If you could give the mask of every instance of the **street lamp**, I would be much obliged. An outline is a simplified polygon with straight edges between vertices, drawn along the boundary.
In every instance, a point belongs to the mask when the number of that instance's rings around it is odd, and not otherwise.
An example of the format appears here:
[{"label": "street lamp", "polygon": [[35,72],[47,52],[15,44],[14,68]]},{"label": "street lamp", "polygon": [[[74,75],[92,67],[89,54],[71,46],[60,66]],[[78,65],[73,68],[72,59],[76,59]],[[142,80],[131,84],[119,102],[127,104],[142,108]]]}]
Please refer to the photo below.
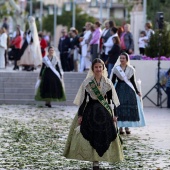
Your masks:
[{"label": "street lamp", "polygon": [[32,4],[32,0],[30,0],[26,2],[29,2],[29,6],[30,4],[29,9],[29,15],[32,16],[32,8],[33,8]]},{"label": "street lamp", "polygon": [[42,31],[42,19],[43,7],[43,0],[40,0],[40,31]]},{"label": "street lamp", "polygon": [[72,19],[72,27],[74,27],[75,29],[76,25],[75,21],[76,17],[76,13],[75,15],[76,7],[76,0],[73,0],[72,4],[73,3]]},{"label": "street lamp", "polygon": [[76,27],[76,21],[75,23],[76,17],[76,0],[72,0],[72,2],[69,2],[65,3],[65,11],[71,11],[71,6],[72,8],[72,27]]},{"label": "street lamp", "polygon": [[145,27],[146,19],[146,12],[147,4],[147,0],[143,0],[143,24]]},{"label": "street lamp", "polygon": [[107,0],[106,4],[107,10],[107,18],[109,21],[110,17],[110,9],[112,4],[111,0]]},{"label": "street lamp", "polygon": [[56,38],[57,26],[57,15],[60,16],[62,15],[62,8],[60,8],[57,6],[58,2],[58,0],[54,0],[54,14],[53,12],[54,16],[54,47],[56,50],[57,44]]},{"label": "street lamp", "polygon": [[56,50],[56,34],[57,20],[57,6],[58,0],[54,0],[54,47]]},{"label": "street lamp", "polygon": [[103,19],[103,12],[102,14],[103,10],[103,4],[102,0],[100,0],[100,23],[102,23]]}]

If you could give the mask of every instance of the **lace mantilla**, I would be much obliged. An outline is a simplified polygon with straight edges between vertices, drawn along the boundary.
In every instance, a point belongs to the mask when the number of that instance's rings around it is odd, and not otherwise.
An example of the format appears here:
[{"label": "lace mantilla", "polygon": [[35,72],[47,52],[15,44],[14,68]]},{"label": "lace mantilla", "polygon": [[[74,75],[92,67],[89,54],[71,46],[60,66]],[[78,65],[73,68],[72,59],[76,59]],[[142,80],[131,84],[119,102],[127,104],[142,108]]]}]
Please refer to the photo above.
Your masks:
[{"label": "lace mantilla", "polygon": [[[89,82],[92,82],[90,81],[94,80],[94,76],[92,76],[90,77],[85,79],[80,87],[78,92],[73,103],[79,106],[82,104],[85,96],[85,90],[89,93],[91,98],[95,100],[97,100],[97,98],[94,93],[90,87]],[[105,96],[106,93],[110,90],[112,90],[112,97],[113,101],[117,108],[118,104],[119,106],[119,101],[117,95],[117,94],[114,87],[110,79],[104,77],[103,75],[101,81],[100,86],[100,91],[103,96]]]}]

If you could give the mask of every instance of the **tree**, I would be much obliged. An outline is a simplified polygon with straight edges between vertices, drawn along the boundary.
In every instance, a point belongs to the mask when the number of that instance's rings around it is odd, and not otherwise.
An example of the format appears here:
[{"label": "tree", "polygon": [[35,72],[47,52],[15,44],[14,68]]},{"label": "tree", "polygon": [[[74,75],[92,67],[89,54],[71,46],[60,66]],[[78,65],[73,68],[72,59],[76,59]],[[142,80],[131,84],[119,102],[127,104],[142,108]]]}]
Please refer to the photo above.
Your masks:
[{"label": "tree", "polygon": [[156,29],[155,34],[151,35],[151,37],[147,47],[145,48],[146,52],[146,55],[151,57],[152,58],[158,57],[158,55],[161,56],[166,56],[167,58],[170,57],[170,32],[167,28],[167,25],[165,25],[163,30],[157,30]]},{"label": "tree", "polygon": [[[82,12],[84,11],[80,8],[76,7],[76,28],[78,31],[82,31],[83,26],[84,26],[87,21],[90,22],[94,23],[97,20],[93,17],[92,17],[85,13]],[[57,16],[57,24],[60,25],[67,26],[68,28],[69,29],[72,25],[72,11],[64,11],[64,8],[63,10],[63,14],[61,16]],[[53,32],[53,26],[54,16],[52,15],[50,15],[46,17],[43,20],[43,24],[44,30],[51,32]]]}]

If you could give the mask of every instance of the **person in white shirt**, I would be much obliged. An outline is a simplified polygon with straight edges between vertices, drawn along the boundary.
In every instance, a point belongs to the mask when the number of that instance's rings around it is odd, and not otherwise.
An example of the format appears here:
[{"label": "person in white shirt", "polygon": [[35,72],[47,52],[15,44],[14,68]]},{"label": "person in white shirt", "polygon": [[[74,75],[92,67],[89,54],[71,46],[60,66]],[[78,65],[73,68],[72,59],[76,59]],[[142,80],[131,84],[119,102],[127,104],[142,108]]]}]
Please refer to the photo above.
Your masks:
[{"label": "person in white shirt", "polygon": [[111,49],[114,44],[113,43],[113,37],[114,37],[118,36],[117,31],[118,29],[116,27],[112,27],[114,28],[111,28],[110,33],[111,31],[111,35],[108,39],[104,44],[105,48],[105,58],[107,62],[108,57],[108,53]]},{"label": "person in white shirt", "polygon": [[90,43],[91,34],[91,30],[90,30],[92,23],[88,22],[85,24],[86,30],[84,33],[84,36],[82,37],[80,37],[80,41],[81,53],[82,57],[81,55],[80,71],[81,72],[85,71],[83,70],[88,70],[91,66],[91,62],[89,57],[87,56],[89,41]]},{"label": "person in white shirt", "polygon": [[144,55],[145,54],[145,50],[146,42],[144,42],[148,40],[148,36],[147,38],[145,31],[141,31],[140,34],[139,41],[138,39],[139,51],[141,55]]},{"label": "person in white shirt", "polygon": [[100,44],[101,42],[100,46],[101,50],[100,48],[101,59],[105,62],[107,60],[107,56],[105,56],[105,48],[104,44],[108,39],[111,35],[109,24],[109,22],[107,19],[104,24],[105,26],[106,27],[102,30]]},{"label": "person in white shirt", "polygon": [[145,25],[145,30],[147,38],[147,40],[145,40],[146,46],[148,46],[149,39],[151,38],[151,34],[152,35],[155,33],[152,29],[152,24],[149,22],[148,21]]},{"label": "person in white shirt", "polygon": [[7,48],[7,35],[5,27],[1,27],[3,28],[0,28],[0,69],[4,69],[5,67],[5,51]]}]

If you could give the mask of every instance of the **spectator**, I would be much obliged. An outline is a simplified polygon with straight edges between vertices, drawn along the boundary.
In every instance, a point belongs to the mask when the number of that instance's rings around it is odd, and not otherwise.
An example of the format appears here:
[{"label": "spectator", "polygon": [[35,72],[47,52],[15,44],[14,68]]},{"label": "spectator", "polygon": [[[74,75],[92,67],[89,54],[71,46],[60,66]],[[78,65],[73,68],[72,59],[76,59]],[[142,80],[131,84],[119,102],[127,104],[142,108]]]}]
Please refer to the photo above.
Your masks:
[{"label": "spectator", "polygon": [[109,23],[109,25],[110,29],[114,27],[116,27],[116,25],[114,21],[110,20]]},{"label": "spectator", "polygon": [[85,24],[86,30],[84,33],[83,37],[81,37],[79,38],[80,42],[81,50],[81,57],[82,55],[81,59],[80,68],[80,72],[84,72],[82,71],[87,70],[90,68],[91,64],[90,58],[88,56],[87,58],[87,53],[89,44],[91,37],[91,29],[90,31],[92,23],[88,22]]},{"label": "spectator", "polygon": [[7,35],[5,27],[1,27],[3,28],[0,28],[0,69],[5,68],[5,51],[7,48]]},{"label": "spectator", "polygon": [[145,54],[145,49],[146,43],[145,42],[147,39],[145,31],[141,31],[140,33],[140,37],[138,41],[139,49],[140,54],[143,55]]},{"label": "spectator", "polygon": [[101,58],[104,62],[108,59],[106,58],[107,56],[105,54],[106,47],[105,49],[104,43],[106,43],[108,39],[111,35],[109,24],[109,21],[105,21],[104,25],[105,23],[105,28],[103,30],[101,34],[101,41],[100,41],[101,43],[100,48],[101,54]]},{"label": "spectator", "polygon": [[14,59],[14,66],[13,70],[19,70],[19,68],[17,64],[17,62],[20,58],[20,52],[22,40],[21,33],[19,28],[17,28],[16,35],[16,36],[11,42],[12,49],[9,53],[9,57],[11,55],[13,55]]},{"label": "spectator", "polygon": [[65,29],[63,29],[61,33],[62,33],[62,35],[59,40],[58,51],[59,49],[60,54],[60,58],[63,71],[68,71],[70,70],[68,62],[68,56],[70,48],[70,38],[69,38]]},{"label": "spectator", "polygon": [[114,36],[116,37],[113,37],[113,44],[112,48],[108,53],[108,58],[107,62],[108,66],[108,77],[110,77],[111,71],[115,64],[119,56],[121,51],[120,46],[120,40],[118,36]]},{"label": "spectator", "polygon": [[124,32],[124,28],[121,26],[122,27],[118,27],[118,32],[117,32],[120,39],[122,33]]},{"label": "spectator", "polygon": [[17,29],[19,29],[21,34],[22,39],[24,35],[24,32],[21,30],[20,25],[17,25],[16,27],[16,31],[14,31],[13,36],[13,38],[15,38],[17,33]]},{"label": "spectator", "polygon": [[145,25],[145,30],[147,39],[145,41],[147,47],[149,40],[151,37],[152,34],[153,36],[154,32],[152,29],[152,24],[149,22],[148,21]]},{"label": "spectator", "polygon": [[108,53],[111,49],[113,46],[113,37],[117,37],[118,36],[117,32],[117,28],[116,27],[112,27],[110,31],[111,35],[108,39],[104,44],[105,48],[105,58],[104,62],[106,62],[108,58]]},{"label": "spectator", "polygon": [[6,32],[8,32],[9,28],[8,19],[5,17],[3,21],[2,27],[6,29]]},{"label": "spectator", "polygon": [[101,33],[100,24],[101,26],[100,22],[95,22],[94,26],[95,24],[95,30],[92,35],[92,38],[90,42],[92,55],[92,61],[96,58],[98,58],[99,45],[100,41]]},{"label": "spectator", "polygon": [[41,50],[42,56],[43,58],[46,54],[47,42],[46,41],[43,37],[42,33],[39,33],[38,35],[40,43]]},{"label": "spectator", "polygon": [[132,34],[130,31],[130,24],[125,24],[124,27],[124,31],[121,35],[120,41],[121,47],[121,51],[124,52],[129,53],[127,54],[132,54],[134,50],[134,42]]},{"label": "spectator", "polygon": [[77,30],[73,30],[69,32],[71,32],[72,39],[73,38],[72,42],[73,50],[73,55],[74,67],[74,71],[77,72],[78,72],[78,67],[79,53],[80,50],[79,49],[80,45],[79,47],[79,40],[78,31]]}]

